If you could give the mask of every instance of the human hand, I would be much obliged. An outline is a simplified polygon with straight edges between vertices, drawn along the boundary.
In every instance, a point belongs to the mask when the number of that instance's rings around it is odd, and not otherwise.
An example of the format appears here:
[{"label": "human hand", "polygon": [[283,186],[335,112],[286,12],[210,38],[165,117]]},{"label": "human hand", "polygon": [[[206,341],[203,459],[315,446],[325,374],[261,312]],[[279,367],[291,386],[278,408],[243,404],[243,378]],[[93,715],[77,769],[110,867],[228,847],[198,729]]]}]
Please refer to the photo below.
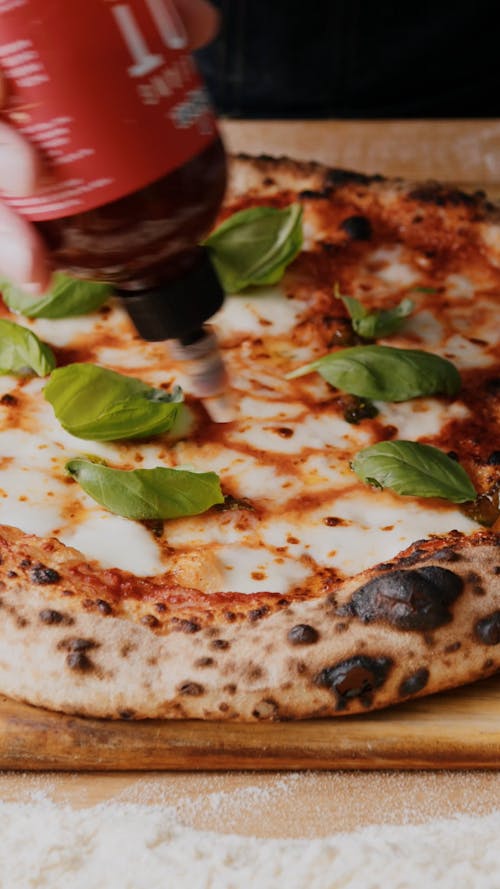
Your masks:
[{"label": "human hand", "polygon": [[[35,226],[0,200],[0,278],[10,280],[35,297],[48,289],[51,277],[50,261],[44,243]],[[32,195],[40,186],[44,177],[43,166],[35,147],[9,123],[0,119],[0,190],[21,197]],[[218,13],[208,0],[174,0],[186,33],[188,51],[193,51],[213,39],[218,27]],[[5,84],[0,71],[0,109],[6,104]]]}]

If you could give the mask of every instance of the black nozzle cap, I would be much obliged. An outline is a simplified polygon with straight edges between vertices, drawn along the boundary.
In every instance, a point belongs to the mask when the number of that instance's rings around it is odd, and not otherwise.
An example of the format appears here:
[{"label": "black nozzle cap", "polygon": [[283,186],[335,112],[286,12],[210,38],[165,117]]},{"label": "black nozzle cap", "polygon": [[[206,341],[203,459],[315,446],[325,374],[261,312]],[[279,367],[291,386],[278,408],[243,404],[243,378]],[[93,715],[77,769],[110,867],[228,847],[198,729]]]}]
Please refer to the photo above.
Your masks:
[{"label": "black nozzle cap", "polygon": [[179,277],[154,288],[136,291],[117,291],[127,312],[141,337],[149,341],[160,341],[170,339],[190,340],[193,331],[199,331],[203,324],[221,308],[224,300],[224,292],[210,260],[207,250],[202,248],[199,254],[199,261],[190,269]]}]

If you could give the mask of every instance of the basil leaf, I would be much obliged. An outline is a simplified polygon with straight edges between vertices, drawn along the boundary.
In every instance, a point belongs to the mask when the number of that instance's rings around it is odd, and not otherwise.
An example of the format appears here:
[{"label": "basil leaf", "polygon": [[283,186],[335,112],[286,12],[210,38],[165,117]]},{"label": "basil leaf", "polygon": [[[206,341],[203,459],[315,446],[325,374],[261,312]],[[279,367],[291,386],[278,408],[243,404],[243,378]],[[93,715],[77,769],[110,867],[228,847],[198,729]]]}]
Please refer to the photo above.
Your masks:
[{"label": "basil leaf", "polygon": [[56,363],[53,351],[32,332],[24,327],[8,320],[0,319],[0,374],[8,374],[25,375],[33,373],[41,377],[45,376],[52,371]]},{"label": "basil leaf", "polygon": [[381,442],[366,448],[359,452],[352,463],[352,468],[361,480],[368,484],[383,488],[387,487],[399,494],[424,497],[438,497],[457,503],[471,501],[476,498],[476,492],[465,470],[455,461],[435,447],[415,442],[402,440]]},{"label": "basil leaf", "polygon": [[110,296],[112,291],[110,285],[73,279],[61,273],[55,273],[52,284],[51,291],[40,299],[34,299],[32,295],[27,294],[15,285],[8,282],[0,283],[3,299],[10,310],[31,318],[40,318],[57,319],[88,314],[98,309]]},{"label": "basil leaf", "polygon": [[387,310],[383,309],[370,312],[356,298],[334,294],[342,300],[350,316],[353,328],[358,335],[365,339],[375,339],[393,334],[401,327],[405,318],[410,314],[414,307],[413,301],[407,298],[403,299],[397,306]]},{"label": "basil leaf", "polygon": [[44,396],[51,405],[58,420],[66,431],[80,438],[101,441],[142,438],[166,432],[171,428],[177,416],[182,396],[181,390],[175,389],[172,394],[152,387],[140,380],[91,364],[76,363],[54,370],[44,390]]},{"label": "basil leaf", "polygon": [[300,251],[303,239],[302,228],[302,207],[298,204],[293,204],[284,209],[278,209],[270,207],[257,207],[237,212],[222,223],[205,241],[219,278],[226,292],[236,293],[251,285],[274,284],[280,280],[286,268]]},{"label": "basil leaf", "polygon": [[203,513],[212,506],[224,502],[219,479],[215,473],[198,473],[175,469],[159,467],[152,469],[124,470],[114,469],[84,458],[75,458],[66,464],[66,470],[80,485],[87,494],[109,511],[127,518],[138,520],[175,518]]},{"label": "basil leaf", "polygon": [[454,395],[459,391],[461,383],[460,376],[455,366],[447,360],[428,352],[417,350],[410,350],[378,345],[365,345],[336,351],[286,375],[286,379],[293,379],[317,370],[328,383],[339,389],[359,397],[384,401],[400,402],[420,396],[437,394]]}]

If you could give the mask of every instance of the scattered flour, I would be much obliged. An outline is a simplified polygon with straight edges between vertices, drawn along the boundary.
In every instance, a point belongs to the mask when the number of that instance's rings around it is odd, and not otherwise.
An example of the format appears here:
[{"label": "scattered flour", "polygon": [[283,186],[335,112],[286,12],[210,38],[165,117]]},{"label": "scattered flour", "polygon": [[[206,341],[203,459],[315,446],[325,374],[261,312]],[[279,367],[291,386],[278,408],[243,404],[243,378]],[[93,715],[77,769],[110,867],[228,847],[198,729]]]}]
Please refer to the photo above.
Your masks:
[{"label": "scattered flour", "polygon": [[[498,889],[500,885],[500,810],[483,817],[462,816],[413,826],[375,825],[348,833],[338,833],[318,839],[263,839],[197,830],[181,823],[175,806],[144,805],[114,801],[77,810],[50,800],[37,799],[28,803],[0,802],[0,889],[171,889],[324,889],[459,889]],[[216,806],[215,795],[210,805]]]}]

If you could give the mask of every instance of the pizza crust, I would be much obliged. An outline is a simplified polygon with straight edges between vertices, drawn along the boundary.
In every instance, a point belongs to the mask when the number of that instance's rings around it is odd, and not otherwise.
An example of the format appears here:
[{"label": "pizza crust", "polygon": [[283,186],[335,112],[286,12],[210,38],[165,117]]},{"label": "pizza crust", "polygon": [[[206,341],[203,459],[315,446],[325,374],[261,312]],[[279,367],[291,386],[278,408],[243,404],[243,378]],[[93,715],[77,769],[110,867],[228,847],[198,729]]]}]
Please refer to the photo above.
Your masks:
[{"label": "pizza crust", "polygon": [[[0,526],[0,690],[11,697],[69,713],[108,718],[184,718],[258,720],[292,719],[360,713],[492,675],[500,666],[500,536],[483,530],[467,536],[457,533],[418,542],[392,560],[339,583],[326,576],[313,597],[292,599],[271,593],[245,595],[216,593],[199,593],[197,581],[211,566],[181,557],[167,574],[146,580],[116,569],[104,569],[56,540],[41,539],[6,526]],[[346,172],[288,160],[239,156],[233,163],[229,203],[254,195],[261,202],[284,190],[314,202],[338,196],[360,213],[375,200],[380,218],[401,238],[426,245],[436,232],[455,249],[472,242],[500,265],[500,212],[480,192],[472,196],[434,183],[423,185]]]},{"label": "pizza crust", "polygon": [[[154,602],[120,595],[129,580],[125,572],[114,573],[121,582],[112,596],[103,568],[79,560],[78,554],[54,540],[42,541],[4,526],[0,535],[1,575],[0,687],[6,695],[42,706],[87,716],[114,718],[181,718],[270,720],[354,714],[490,676],[500,665],[500,536],[483,530],[469,536],[453,533],[445,538],[418,542],[393,560],[343,582],[328,596],[285,604],[272,613],[251,603],[246,613],[195,610],[177,624],[154,617]],[[93,575],[94,590],[104,597],[87,598],[72,587],[79,571]]]}]

